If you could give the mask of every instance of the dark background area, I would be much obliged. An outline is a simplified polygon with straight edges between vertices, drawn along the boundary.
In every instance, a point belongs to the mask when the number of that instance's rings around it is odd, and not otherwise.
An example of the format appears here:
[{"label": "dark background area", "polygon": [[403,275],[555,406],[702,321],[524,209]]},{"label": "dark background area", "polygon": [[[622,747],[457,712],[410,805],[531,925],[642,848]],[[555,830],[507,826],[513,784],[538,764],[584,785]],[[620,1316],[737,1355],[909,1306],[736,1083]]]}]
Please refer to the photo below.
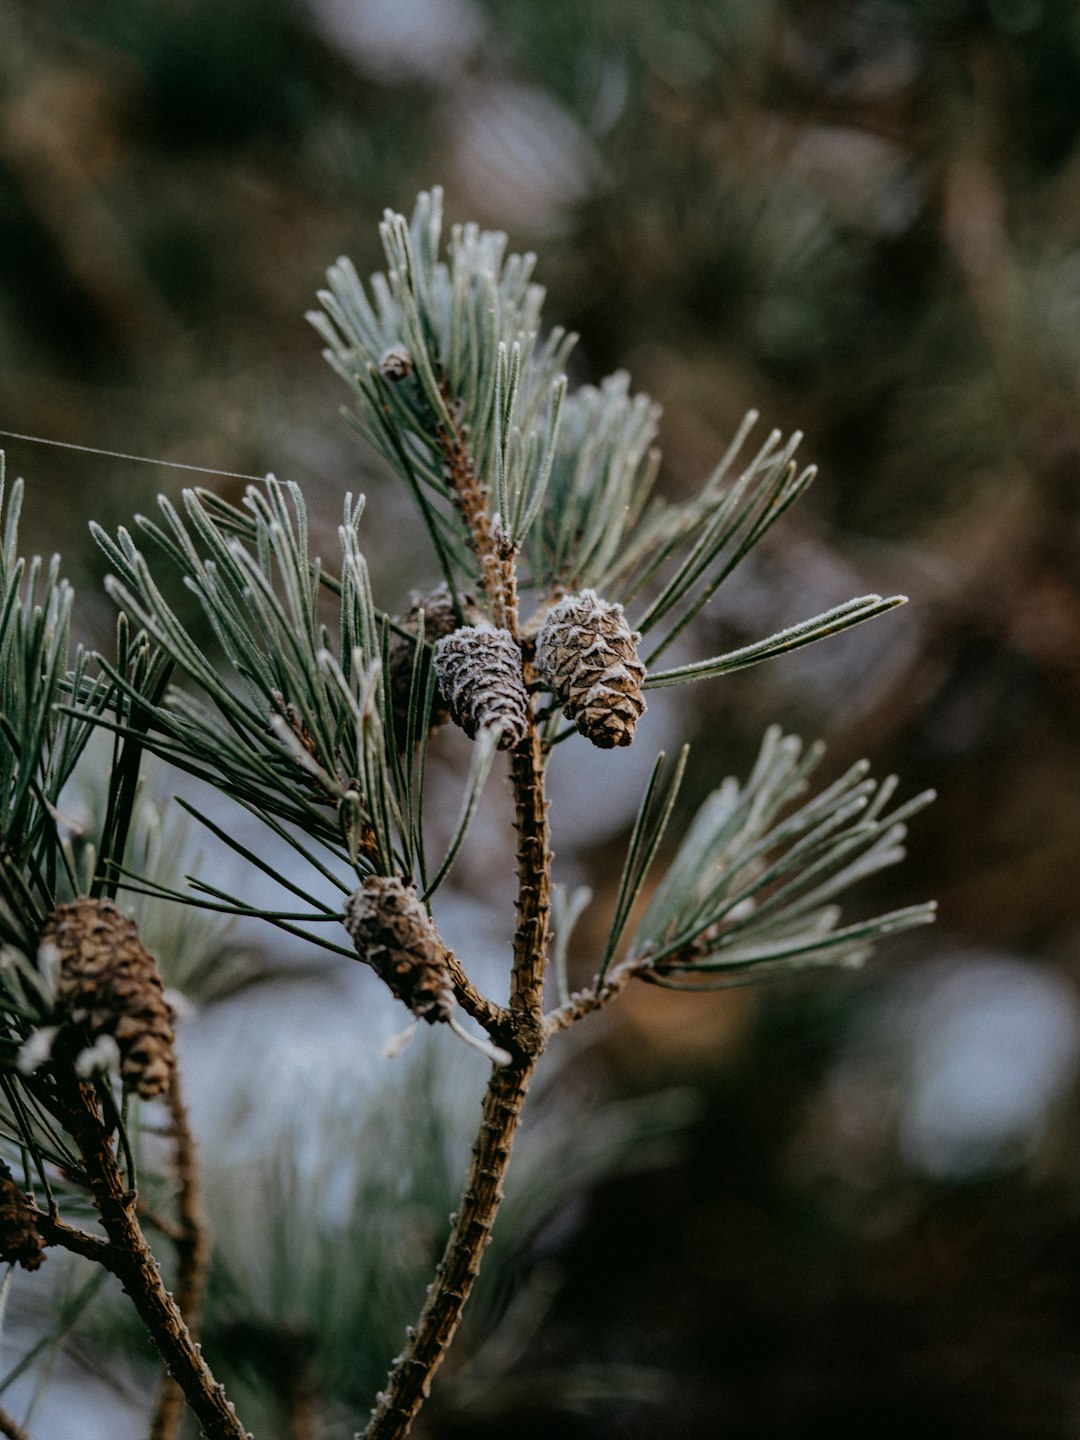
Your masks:
[{"label": "dark background area", "polygon": [[[448,1437],[901,1437],[984,1440],[1080,1436],[1080,1167],[1077,1163],[1080,922],[1080,9],[1066,0],[748,3],[731,0],[229,0],[40,0],[0,6],[0,426],[32,435],[300,482],[329,528],[345,488],[368,490],[376,520],[404,513],[336,413],[344,397],[303,317],[329,263],[347,252],[363,274],[381,264],[376,224],[385,206],[410,212],[417,189],[442,183],[451,220],[477,219],[539,253],[549,321],[580,331],[575,382],[622,367],[664,406],[665,491],[686,493],[709,471],[748,406],[782,429],[806,431],[803,453],[821,467],[810,497],[718,597],[694,641],[712,654],[867,590],[908,592],[907,609],[799,656],[695,689],[685,702],[694,800],[749,760],[770,720],[828,739],[830,775],[861,754],[940,798],[916,823],[908,862],[862,893],[867,906],[941,897],[938,929],[887,947],[868,971],[705,997],[630,995],[583,1063],[625,1097],[688,1085],[698,1106],[674,1159],[599,1186],[519,1264],[559,1274],[550,1303],[496,1383],[441,1389],[422,1433]],[[106,647],[113,622],[85,522],[120,523],[186,482],[176,471],[8,441],[8,468],[30,482],[23,548],[61,552],[79,588],[84,638]],[[378,547],[374,568],[393,608],[426,562],[404,546]],[[621,833],[598,839],[581,858],[600,897],[617,882]]]}]

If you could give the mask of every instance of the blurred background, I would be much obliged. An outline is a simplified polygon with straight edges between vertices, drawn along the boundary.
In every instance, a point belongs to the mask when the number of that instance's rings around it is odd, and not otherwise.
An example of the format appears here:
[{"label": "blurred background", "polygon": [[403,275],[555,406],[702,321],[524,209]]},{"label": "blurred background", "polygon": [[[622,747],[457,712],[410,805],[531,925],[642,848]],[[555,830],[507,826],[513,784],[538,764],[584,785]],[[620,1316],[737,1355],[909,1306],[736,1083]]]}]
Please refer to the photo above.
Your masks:
[{"label": "blurred background", "polygon": [[[939,895],[940,926],[887,946],[868,970],[704,997],[644,989],[564,1041],[534,1107],[482,1295],[417,1433],[429,1437],[883,1437],[1053,1440],[1080,1435],[1080,13],[1073,0],[230,0],[4,0],[0,7],[0,426],[11,431],[301,483],[329,564],[344,490],[369,493],[368,543],[381,605],[396,610],[435,572],[398,493],[337,414],[346,398],[302,316],[337,255],[379,268],[378,217],[441,182],[451,220],[476,219],[539,253],[549,321],[580,331],[572,381],[592,381],[621,366],[663,405],[664,487],[674,497],[700,484],[750,405],[766,426],[806,432],[802,454],[822,467],[810,496],[716,597],[686,654],[715,654],[869,590],[910,594],[906,609],[791,658],[658,698],[626,768],[559,756],[552,813],[561,879],[595,891],[570,957],[583,978],[613,890],[642,774],[658,745],[695,740],[681,820],[726,773],[745,773],[768,722],[828,739],[828,779],[860,755],[941,797],[915,825],[909,861],[861,896],[878,909]],[[204,1343],[261,1440],[332,1440],[353,1434],[422,1294],[465,1161],[484,1065],[432,1033],[391,1063],[380,1047],[400,1023],[374,982],[253,933],[157,918],[173,983],[188,997],[181,1040],[219,1249]],[[5,1334],[0,1390],[39,1440],[143,1436],[155,1367],[115,1295],[54,1255],[43,1279],[19,1276]],[[114,621],[86,520],[115,527],[191,478],[165,469],[8,440],[8,469],[29,481],[23,550],[62,551],[86,641],[108,650]],[[506,956],[506,885],[487,880],[506,835],[497,802],[455,873],[447,936],[497,987]],[[207,839],[177,837],[166,809],[147,818],[146,854],[179,875]],[[432,763],[456,775],[452,743]],[[242,481],[206,481],[236,499]]]}]

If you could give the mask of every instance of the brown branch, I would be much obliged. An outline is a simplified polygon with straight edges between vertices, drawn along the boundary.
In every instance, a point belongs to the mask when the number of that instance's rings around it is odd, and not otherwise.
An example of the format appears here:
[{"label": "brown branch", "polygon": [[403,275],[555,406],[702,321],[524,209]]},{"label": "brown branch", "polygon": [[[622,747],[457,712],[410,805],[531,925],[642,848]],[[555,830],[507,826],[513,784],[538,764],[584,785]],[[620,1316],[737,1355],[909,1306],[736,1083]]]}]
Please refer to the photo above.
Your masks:
[{"label": "brown branch", "polygon": [[56,1217],[38,1209],[34,1213],[38,1231],[47,1246],[55,1245],[95,1262],[109,1266],[109,1242],[88,1232],[70,1226]]},{"label": "brown branch", "polygon": [[10,1440],[30,1440],[29,1434],[24,1427],[14,1420],[4,1409],[0,1406],[0,1434]]},{"label": "brown branch", "polygon": [[[513,568],[513,550],[508,553],[492,526],[488,511],[488,493],[469,448],[467,430],[451,418],[449,429],[443,421],[435,424],[435,437],[454,498],[467,530],[470,544],[480,563],[480,584],[490,604],[494,623],[517,638],[516,585]],[[453,418],[456,408],[445,379],[441,386],[446,412]]]},{"label": "brown branch", "polygon": [[[178,1262],[176,1302],[193,1339],[197,1336],[206,1285],[210,1250],[202,1201],[197,1152],[181,1090],[178,1072],[174,1069],[168,1097],[175,1144],[175,1172],[179,1187],[178,1208],[179,1221],[174,1238]],[[176,1380],[167,1372],[162,1381],[149,1434],[149,1440],[176,1440],[184,1409],[184,1394]]]},{"label": "brown branch", "polygon": [[547,956],[548,920],[550,905],[550,877],[552,856],[548,847],[547,803],[543,780],[543,756],[538,728],[534,721],[528,734],[511,755],[511,774],[515,803],[515,827],[518,835],[517,854],[518,889],[510,1000],[510,1011],[518,1016],[524,1015],[541,1036],[543,975]]},{"label": "brown branch", "polygon": [[507,1012],[477,989],[466,974],[453,952],[447,949],[445,958],[456,998],[460,1006],[491,1035],[499,1034],[505,1029],[508,1018]]},{"label": "brown branch", "polygon": [[201,1426],[206,1440],[250,1440],[222,1386],[216,1381],[197,1346],[172,1295],[166,1290],[156,1261],[137,1220],[137,1197],[126,1189],[110,1135],[102,1121],[94,1090],[69,1074],[57,1077],[66,1103],[66,1127],[78,1145],[98,1213],[109,1242],[99,1259],[117,1276]]},{"label": "brown branch", "polygon": [[528,1060],[493,1070],[484,1101],[481,1126],[474,1148],[463,1197],[446,1247],[415,1328],[402,1355],[397,1360],[363,1434],[364,1440],[402,1440],[409,1432],[413,1420],[430,1391],[431,1382],[455,1334],[466,1301],[474,1283],[502,1195],[502,1183],[535,1061]]},{"label": "brown branch", "polygon": [[434,1376],[449,1347],[474,1284],[503,1193],[503,1181],[532,1073],[545,1041],[542,1013],[543,978],[547,952],[551,856],[548,847],[547,808],[543,779],[543,759],[537,724],[531,719],[529,734],[512,753],[511,768],[516,810],[518,892],[510,1005],[495,1036],[512,1054],[510,1066],[493,1068],[484,1099],[482,1117],[460,1207],[452,1222],[452,1230],[416,1326],[390,1374],[363,1435],[363,1440],[403,1440],[428,1394]]}]

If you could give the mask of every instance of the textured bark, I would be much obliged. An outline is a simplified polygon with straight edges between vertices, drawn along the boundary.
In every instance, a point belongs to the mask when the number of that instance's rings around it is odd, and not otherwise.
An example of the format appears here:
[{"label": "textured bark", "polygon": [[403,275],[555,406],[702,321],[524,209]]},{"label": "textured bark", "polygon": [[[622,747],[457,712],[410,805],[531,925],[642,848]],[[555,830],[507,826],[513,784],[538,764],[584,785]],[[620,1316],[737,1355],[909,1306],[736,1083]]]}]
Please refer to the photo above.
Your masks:
[{"label": "textured bark", "polygon": [[89,1233],[70,1226],[41,1210],[37,1212],[37,1227],[47,1245],[57,1245],[90,1261],[108,1266],[110,1250],[109,1242]]},{"label": "textured bark", "polygon": [[408,1434],[414,1417],[429,1394],[432,1379],[443,1360],[459,1324],[463,1309],[477,1276],[503,1192],[503,1180],[534,1064],[533,1060],[494,1069],[484,1099],[481,1127],[474,1146],[464,1194],[446,1247],[415,1328],[402,1355],[398,1358],[363,1434],[365,1440],[398,1440]]},{"label": "textured bark", "polygon": [[[174,1071],[169,1096],[175,1151],[175,1172],[179,1188],[177,1208],[179,1220],[174,1241],[178,1265],[175,1301],[194,1340],[197,1336],[207,1279],[210,1250],[202,1201],[198,1157],[180,1087],[178,1074]],[[184,1393],[172,1375],[166,1373],[161,1384],[148,1440],[173,1440],[178,1435],[185,1403]]]},{"label": "textured bark", "polygon": [[447,950],[445,959],[456,999],[463,1010],[478,1022],[487,1033],[493,1036],[506,1026],[507,1012],[477,989],[465,973],[453,952]]},{"label": "textured bark", "polygon": [[250,1440],[222,1386],[215,1380],[186,1324],[175,1299],[167,1292],[155,1259],[136,1218],[136,1196],[126,1189],[111,1139],[102,1122],[93,1089],[71,1078],[67,1085],[67,1128],[78,1144],[95,1204],[109,1243],[101,1255],[102,1262],[118,1278],[200,1424],[206,1440]]},{"label": "textured bark", "polygon": [[623,963],[611,971],[606,980],[592,989],[570,995],[568,1003],[549,1013],[545,1018],[545,1033],[548,1037],[568,1027],[589,1014],[605,1006],[618,996],[632,978],[643,975],[649,968],[646,960],[641,959]]},{"label": "textured bark", "polygon": [[517,866],[518,888],[510,1004],[510,1010],[524,1016],[537,1033],[530,1048],[539,1048],[542,1020],[543,978],[547,952],[551,862],[552,856],[548,847],[547,803],[543,780],[543,759],[539,735],[534,725],[525,741],[512,753],[511,772],[515,802],[515,825],[517,833]]},{"label": "textured bark", "polygon": [[476,1140],[460,1208],[416,1326],[396,1361],[363,1435],[365,1440],[403,1440],[428,1394],[434,1376],[452,1340],[473,1287],[503,1193],[504,1178],[530,1079],[545,1040],[542,1010],[543,977],[547,951],[551,856],[548,847],[547,806],[543,783],[543,755],[534,723],[527,737],[512,753],[511,766],[517,826],[518,895],[510,1006],[492,1034],[513,1056],[510,1066],[494,1068],[485,1095],[480,1129]]},{"label": "textured bark", "polygon": [[[455,426],[451,432],[440,426],[436,437],[446,474],[456,503],[468,530],[471,545],[481,566],[480,584],[491,608],[492,618],[497,626],[513,631],[506,609],[499,558],[488,515],[486,488],[478,473],[469,449],[466,434]],[[449,392],[444,396],[451,409]]]}]

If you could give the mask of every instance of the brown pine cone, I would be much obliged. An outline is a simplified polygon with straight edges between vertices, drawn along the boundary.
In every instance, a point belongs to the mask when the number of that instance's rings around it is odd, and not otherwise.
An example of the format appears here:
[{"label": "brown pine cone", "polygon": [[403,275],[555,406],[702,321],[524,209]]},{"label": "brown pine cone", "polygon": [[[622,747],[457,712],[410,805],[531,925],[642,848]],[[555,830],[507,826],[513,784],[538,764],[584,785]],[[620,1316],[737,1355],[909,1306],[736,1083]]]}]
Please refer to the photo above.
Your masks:
[{"label": "brown pine cone", "polygon": [[6,1163],[0,1160],[0,1262],[11,1264],[18,1263],[27,1271],[37,1270],[45,1259],[44,1242],[37,1228],[36,1220],[29,1199],[19,1187]]},{"label": "brown pine cone", "polygon": [[520,649],[508,632],[486,624],[463,627],[438,642],[435,653],[435,667],[440,691],[449,706],[453,718],[472,739],[483,729],[498,724],[503,728],[498,748],[507,749],[517,745],[528,733],[529,699],[524,683]]},{"label": "brown pine cone", "polygon": [[392,382],[397,383],[407,378],[412,374],[414,367],[414,361],[411,352],[405,345],[397,344],[384,351],[379,362],[379,368],[383,376]]},{"label": "brown pine cone", "polygon": [[[404,747],[406,740],[416,641],[392,631],[388,649],[388,678],[396,739],[399,747]],[[433,645],[456,630],[460,623],[449,588],[443,585],[426,596],[414,596],[409,609],[401,619],[400,624],[414,636],[418,632],[420,611],[424,611],[424,637],[426,644]],[[450,719],[450,712],[436,690],[426,724],[429,729],[439,728]],[[430,660],[426,654],[421,661],[418,679],[418,693],[422,698],[427,682]],[[467,621],[477,618],[478,613],[471,595],[461,597],[463,618]],[[424,726],[420,724],[415,727],[416,738],[421,738]]]},{"label": "brown pine cone", "polygon": [[646,669],[636,652],[640,635],[629,629],[621,605],[603,601],[593,590],[588,589],[565,597],[548,612],[536,638],[536,660],[540,674],[579,731],[601,749],[628,745],[633,742],[637,721],[647,708],[641,691]]},{"label": "brown pine cone", "polygon": [[171,1016],[155,961],[142,945],[135,925],[111,901],[85,898],[57,907],[47,921],[40,937],[40,946],[52,945],[59,953],[61,962],[56,1000],[73,1023],[86,1025],[92,1036],[112,1035],[120,1049],[122,1082],[144,1099],[156,1098],[168,1089],[175,1064]]},{"label": "brown pine cone", "polygon": [[430,1023],[448,1020],[456,1003],[446,957],[446,949],[414,886],[396,877],[374,875],[367,877],[346,902],[344,923],[360,959],[371,966],[393,992],[418,1016]]}]

